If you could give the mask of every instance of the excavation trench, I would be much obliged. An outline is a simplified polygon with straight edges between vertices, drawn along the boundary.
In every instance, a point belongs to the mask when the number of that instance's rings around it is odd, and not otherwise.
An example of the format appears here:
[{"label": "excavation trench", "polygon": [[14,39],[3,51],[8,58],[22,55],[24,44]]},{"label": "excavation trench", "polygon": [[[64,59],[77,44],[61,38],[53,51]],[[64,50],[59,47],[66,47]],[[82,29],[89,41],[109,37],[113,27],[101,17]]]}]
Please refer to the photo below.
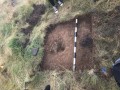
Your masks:
[{"label": "excavation trench", "polygon": [[[45,70],[56,70],[54,69],[62,70],[67,69],[72,70],[74,53],[73,51],[74,45],[74,33],[75,23],[75,19],[62,23],[60,23],[55,25],[51,25],[47,30],[47,31],[44,43],[44,56],[42,62],[42,69]],[[90,69],[93,68],[94,64],[93,55],[94,54],[93,49],[94,46],[92,38],[92,30],[91,15],[89,14],[87,15],[86,15],[78,17],[78,24],[77,41],[77,49],[76,66],[76,70]]]}]

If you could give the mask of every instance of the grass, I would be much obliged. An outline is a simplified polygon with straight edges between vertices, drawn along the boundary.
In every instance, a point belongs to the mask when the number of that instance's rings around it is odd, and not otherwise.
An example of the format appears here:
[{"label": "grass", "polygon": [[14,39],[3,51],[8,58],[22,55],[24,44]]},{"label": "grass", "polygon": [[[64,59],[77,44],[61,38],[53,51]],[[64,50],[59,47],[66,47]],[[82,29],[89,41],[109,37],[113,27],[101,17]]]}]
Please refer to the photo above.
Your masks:
[{"label": "grass", "polygon": [[[53,90],[64,90],[68,89],[73,90],[84,90],[83,86],[87,86],[88,89],[101,90],[118,90],[118,88],[113,78],[109,78],[109,82],[108,82],[95,74],[91,75],[88,74],[87,71],[83,72],[82,76],[80,77],[76,80],[76,77],[74,73],[70,71],[60,72],[52,71],[38,72],[38,67],[40,63],[43,56],[43,49],[44,51],[43,44],[44,46],[45,29],[50,25],[48,24],[53,24],[65,21],[67,21],[72,18],[73,18],[77,15],[81,15],[89,12],[95,9],[100,11],[107,12],[111,10],[116,6],[120,4],[120,0],[100,0],[96,3],[92,2],[92,0],[75,0],[77,1],[71,0],[67,0],[64,2],[64,6],[59,8],[59,13],[56,15],[54,14],[51,6],[47,1],[43,0],[28,0],[22,1],[18,0],[19,3],[14,7],[8,6],[9,1],[5,2],[7,3],[2,4],[3,10],[0,10],[1,11],[0,16],[0,50],[2,52],[0,55],[0,65],[2,64],[4,60],[4,68],[8,68],[8,73],[10,73],[10,78],[5,79],[3,75],[0,74],[1,81],[0,85],[0,89],[3,90],[19,90],[24,88],[24,84],[26,81],[29,82],[28,87],[31,90],[42,90],[47,84],[51,85]],[[95,57],[97,57],[100,61],[100,65],[103,66],[111,67],[112,63],[112,60],[115,60],[120,54],[119,39],[119,35],[115,32],[118,32],[118,27],[116,27],[116,24],[119,24],[119,18],[115,20],[110,16],[104,16],[101,20],[103,23],[99,26],[96,28],[96,32],[99,34],[95,41],[96,41],[97,53]],[[34,4],[45,4],[47,8],[47,9],[41,20],[43,22],[39,22],[34,28],[30,36],[24,36],[24,35],[20,33],[21,28],[28,26],[29,25],[25,22],[27,17],[29,16],[33,9],[32,6]],[[26,37],[30,40],[30,44],[25,48],[23,50],[21,43],[25,41]],[[39,48],[39,51],[37,56],[36,57],[32,56],[32,48]],[[105,24],[106,20],[110,21],[112,19],[113,23],[111,24]],[[14,22],[18,21],[18,23],[17,24]],[[3,81],[4,85],[3,87],[2,83]],[[4,2],[2,0],[0,3]]]},{"label": "grass", "polygon": [[29,17],[29,16],[33,9],[31,5],[23,5],[21,6],[17,9],[16,10],[14,14],[13,15],[13,19],[19,21],[19,23],[23,24],[22,23],[24,24],[27,17]]},{"label": "grass", "polygon": [[[83,90],[82,87],[82,85],[78,82],[76,82],[74,75],[71,71],[66,70],[66,71],[59,72],[55,71],[49,71],[41,72],[37,74],[36,78],[34,78],[32,82],[29,84],[28,89],[32,90],[33,87],[34,89],[35,90],[39,90],[40,89],[44,90],[45,86],[47,85],[51,85],[51,89],[53,90],[57,90],[55,89],[60,90],[68,90],[66,89],[73,90],[80,90],[78,89]],[[37,83],[38,81],[39,83],[40,84]],[[36,84],[35,85],[35,86],[32,85]]]},{"label": "grass", "polygon": [[85,72],[82,74],[81,81],[83,84],[84,85],[86,86],[83,86],[89,89],[91,88],[93,90],[119,90],[119,88],[116,83],[113,77],[112,77],[108,79],[104,77],[101,77],[95,74],[95,73],[91,75],[90,75],[86,72]]},{"label": "grass", "polygon": [[12,48],[13,53],[17,55],[17,54],[22,53],[21,50],[22,50],[22,46],[20,40],[18,38],[14,38],[10,41],[9,46],[11,48]]},{"label": "grass", "polygon": [[10,36],[11,32],[12,32],[13,28],[14,27],[12,23],[8,23],[4,24],[2,27],[1,25],[1,30],[0,30],[2,34],[2,35],[8,37],[6,36]]}]

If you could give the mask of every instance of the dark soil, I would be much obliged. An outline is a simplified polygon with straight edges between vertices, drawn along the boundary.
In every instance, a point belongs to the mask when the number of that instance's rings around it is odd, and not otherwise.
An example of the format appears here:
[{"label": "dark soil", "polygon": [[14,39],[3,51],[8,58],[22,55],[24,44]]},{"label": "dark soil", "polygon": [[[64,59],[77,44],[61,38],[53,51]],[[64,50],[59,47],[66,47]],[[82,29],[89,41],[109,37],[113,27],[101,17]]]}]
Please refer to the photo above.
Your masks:
[{"label": "dark soil", "polygon": [[33,5],[34,10],[33,11],[30,15],[26,20],[27,23],[29,23],[29,26],[26,28],[22,28],[21,31],[23,33],[26,35],[31,33],[35,25],[37,25],[38,21],[40,21],[41,17],[45,12],[45,6],[43,5]]},{"label": "dark soil", "polygon": [[29,26],[26,28],[21,28],[21,32],[25,34],[26,35],[30,34],[32,31],[34,27],[33,26]]},{"label": "dark soil", "polygon": [[93,37],[92,32],[92,24],[91,15],[85,15],[87,16],[80,17],[79,20],[80,21],[78,26],[78,30],[77,45],[77,51],[76,68],[77,70],[81,69],[82,70],[86,69],[90,69],[94,67],[94,62],[93,58],[94,54],[94,50],[93,47],[94,49],[93,45],[94,47],[93,43],[94,45],[92,38]]},{"label": "dark soil", "polygon": [[81,41],[80,45],[84,47],[88,47],[89,48],[93,47],[93,39],[89,36],[85,36],[85,38]]},{"label": "dark soil", "polygon": [[[74,34],[75,20],[71,20],[71,21],[58,24],[51,26],[47,29],[47,33],[45,39],[45,43],[44,48],[45,48],[44,52],[44,56],[42,62],[42,69],[45,70],[50,69],[48,70],[61,69],[59,70],[67,69],[72,70],[73,62],[73,57],[74,39]],[[76,70],[90,69],[94,67],[94,62],[93,58],[94,52],[94,43],[92,37],[92,30],[91,15],[86,15],[84,16],[78,17],[79,21],[78,28],[77,47],[77,51],[76,66]]]},{"label": "dark soil", "polygon": [[26,21],[28,23],[33,26],[35,26],[38,22],[39,20],[40,22],[41,16],[42,15],[45,13],[45,6],[43,5],[36,5],[34,4],[33,6],[34,10],[33,11],[30,15]]},{"label": "dark soil", "polygon": [[60,38],[59,38],[55,40],[56,41],[52,43],[54,44],[51,44],[50,48],[51,46],[50,51],[51,53],[55,53],[60,52],[65,50],[65,46],[63,40]]},{"label": "dark soil", "polygon": [[[36,5],[34,4],[33,6],[34,10],[33,11],[30,15],[26,20],[27,23],[29,23],[29,26],[26,28],[21,28],[21,33],[24,33],[24,35],[29,35],[29,37],[31,33],[34,28],[41,19],[41,17],[45,12],[45,6],[43,5]],[[27,42],[22,43],[23,48],[26,48],[27,44],[28,46],[29,40],[29,39],[24,40]]]}]

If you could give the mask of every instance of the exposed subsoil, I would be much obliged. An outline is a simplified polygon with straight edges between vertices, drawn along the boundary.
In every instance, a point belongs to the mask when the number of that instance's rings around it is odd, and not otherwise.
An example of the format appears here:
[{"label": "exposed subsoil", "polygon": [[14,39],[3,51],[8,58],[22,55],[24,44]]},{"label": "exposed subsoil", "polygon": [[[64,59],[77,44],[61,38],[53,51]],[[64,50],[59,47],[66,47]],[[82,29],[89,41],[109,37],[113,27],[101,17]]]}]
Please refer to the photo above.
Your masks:
[{"label": "exposed subsoil", "polygon": [[[47,33],[45,39],[44,52],[44,56],[42,62],[42,66],[43,70],[47,70],[47,69],[51,70],[58,69],[62,70],[67,69],[72,70],[73,62],[73,57],[74,51],[73,53],[74,43],[74,36],[75,20],[71,20],[71,21],[58,24],[51,26],[47,29]],[[79,21],[78,27],[77,40],[77,49],[76,66],[76,70],[90,69],[94,67],[94,62],[93,57],[94,51],[93,47],[94,47],[92,36],[92,30],[91,15],[89,14],[87,15],[86,15],[78,17]]]}]

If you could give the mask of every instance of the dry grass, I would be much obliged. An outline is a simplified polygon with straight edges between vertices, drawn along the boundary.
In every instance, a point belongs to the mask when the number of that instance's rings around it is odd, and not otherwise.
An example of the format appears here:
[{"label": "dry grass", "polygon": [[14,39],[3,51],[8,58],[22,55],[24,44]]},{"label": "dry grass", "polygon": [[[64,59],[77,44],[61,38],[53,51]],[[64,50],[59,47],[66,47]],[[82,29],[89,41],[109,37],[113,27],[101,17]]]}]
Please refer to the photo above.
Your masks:
[{"label": "dry grass", "polygon": [[[46,85],[50,85],[51,86],[51,90],[84,90],[82,87],[82,83],[81,85],[78,81],[77,83],[76,80],[74,76],[73,72],[67,70],[65,71],[60,72],[54,71],[49,71],[41,72],[37,74],[36,78],[33,79],[33,83],[32,81],[28,86],[28,89],[31,90],[32,90],[33,87],[34,89],[35,90],[40,90],[38,89],[44,90],[44,89]],[[38,83],[39,81],[39,85]]]},{"label": "dry grass", "polygon": [[[37,72],[37,66],[41,61],[41,60],[43,53],[43,42],[45,34],[45,28],[51,24],[53,24],[69,20],[69,19],[73,18],[77,15],[81,15],[85,13],[87,13],[95,9],[106,12],[110,11],[116,6],[120,4],[120,0],[100,0],[96,3],[92,2],[92,0],[75,0],[77,1],[71,0],[66,0],[64,4],[64,6],[59,8],[59,12],[56,16],[53,12],[51,5],[46,1],[48,0],[17,0],[18,4],[14,7],[11,6],[9,0],[3,4],[4,0],[0,0],[0,8],[2,8],[0,11],[0,26],[6,25],[4,24],[8,23],[12,23],[13,28],[12,29],[10,33],[4,36],[0,33],[0,72],[1,72],[6,68],[8,68],[8,73],[12,74],[11,75],[10,78],[5,78],[4,75],[0,75],[0,84],[1,90],[12,90],[19,90],[24,88],[24,82],[26,81],[30,81],[30,83],[27,87],[31,89],[29,90],[42,90],[48,84],[52,85],[52,90],[67,90],[68,88],[71,90],[84,90],[82,86],[89,85],[88,90],[92,87],[98,86],[100,88],[96,90],[118,90],[114,80],[113,78],[110,78],[110,82],[103,81],[97,75],[89,76],[86,72],[78,79],[80,80],[76,80],[75,73],[74,75],[71,71],[59,72],[54,71],[48,72],[50,71],[42,72]],[[42,17],[42,22],[38,23],[38,24],[34,29],[31,34],[30,39],[31,44],[26,47],[25,52],[25,57],[24,57],[19,53],[17,57],[14,55],[12,50],[9,46],[10,41],[14,38],[24,39],[23,34],[22,36],[19,32],[20,28],[29,25],[25,23],[26,16],[27,18],[33,9],[32,6],[34,4],[45,4],[47,8],[46,12],[45,13]],[[100,57],[101,62],[101,66],[105,66],[110,67],[112,63],[112,61],[108,62],[108,60],[112,60],[114,58],[116,59],[119,54],[119,36],[114,36],[114,38],[103,37],[100,34],[98,42],[100,40],[108,43],[108,45],[103,43],[99,44],[101,43],[96,44],[97,50],[97,57]],[[105,50],[104,50],[103,46],[105,45],[109,46],[109,43],[113,43],[113,41],[115,41],[114,45],[117,46],[112,49],[113,54],[112,55],[114,57],[110,57],[111,55],[109,52]],[[40,52],[39,52],[37,57],[35,57],[31,56],[31,49],[34,47],[38,47],[40,48]],[[20,23],[16,25],[13,24],[16,19],[20,20]],[[107,60],[103,58],[101,58],[105,55],[109,56]],[[31,79],[30,77],[31,73],[36,75],[32,77]],[[18,15],[17,17],[13,17],[16,12]],[[110,88],[105,86],[109,84],[111,84]],[[2,31],[1,30],[5,31],[0,27],[0,32]],[[6,84],[2,85],[3,81]],[[10,31],[9,27],[6,29]],[[102,33],[104,32],[99,32]]]}]

